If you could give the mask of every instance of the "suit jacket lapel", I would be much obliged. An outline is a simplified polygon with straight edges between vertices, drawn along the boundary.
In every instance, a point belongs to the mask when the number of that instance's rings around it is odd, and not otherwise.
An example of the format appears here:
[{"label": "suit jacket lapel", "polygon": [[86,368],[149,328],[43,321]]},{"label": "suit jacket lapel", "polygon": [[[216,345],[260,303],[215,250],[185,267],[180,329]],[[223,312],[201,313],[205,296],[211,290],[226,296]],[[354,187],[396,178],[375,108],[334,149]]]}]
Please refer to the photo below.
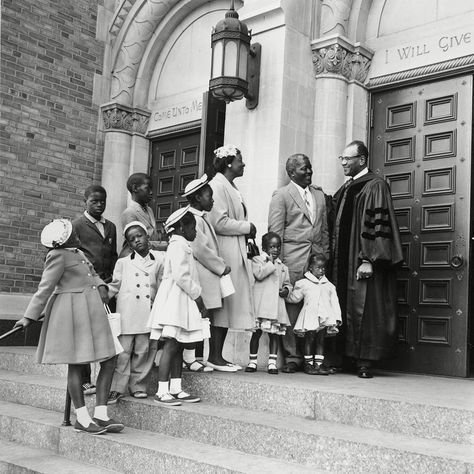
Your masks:
[{"label": "suit jacket lapel", "polygon": [[225,189],[228,196],[228,199],[232,207],[235,218],[240,220],[240,215],[237,205],[242,209],[242,214],[244,213],[242,205],[240,201],[235,195],[236,190],[224,175],[218,176],[224,184]]},{"label": "suit jacket lapel", "polygon": [[289,193],[290,195],[293,199],[302,212],[311,223],[311,221],[309,211],[300,194],[296,188],[292,183],[289,183],[288,188]]},{"label": "suit jacket lapel", "polygon": [[87,225],[92,229],[102,238],[102,236],[99,230],[96,225],[89,220],[89,219],[84,216],[84,220],[86,224]]}]

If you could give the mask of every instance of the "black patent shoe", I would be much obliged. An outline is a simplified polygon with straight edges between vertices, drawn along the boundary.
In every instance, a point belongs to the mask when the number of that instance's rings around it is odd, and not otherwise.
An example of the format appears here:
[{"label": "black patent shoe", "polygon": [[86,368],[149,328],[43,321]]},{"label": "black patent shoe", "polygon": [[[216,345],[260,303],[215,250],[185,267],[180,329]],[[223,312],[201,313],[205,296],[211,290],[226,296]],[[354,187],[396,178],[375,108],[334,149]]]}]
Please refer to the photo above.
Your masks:
[{"label": "black patent shoe", "polygon": [[360,378],[367,379],[373,378],[373,374],[370,368],[363,366],[358,368],[357,376]]},{"label": "black patent shoe", "polygon": [[305,374],[312,375],[318,375],[318,369],[311,364],[307,362],[305,362],[303,367],[303,371]]}]

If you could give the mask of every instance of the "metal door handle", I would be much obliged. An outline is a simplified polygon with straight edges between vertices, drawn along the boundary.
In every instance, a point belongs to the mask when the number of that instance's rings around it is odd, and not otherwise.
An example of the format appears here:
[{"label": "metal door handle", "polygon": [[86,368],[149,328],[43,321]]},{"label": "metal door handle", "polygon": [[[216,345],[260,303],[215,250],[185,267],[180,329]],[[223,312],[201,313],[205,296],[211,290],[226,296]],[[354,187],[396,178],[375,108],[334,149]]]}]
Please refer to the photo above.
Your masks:
[{"label": "metal door handle", "polygon": [[451,267],[457,269],[463,266],[464,263],[463,258],[461,255],[456,255],[454,256],[453,256],[450,262]]}]

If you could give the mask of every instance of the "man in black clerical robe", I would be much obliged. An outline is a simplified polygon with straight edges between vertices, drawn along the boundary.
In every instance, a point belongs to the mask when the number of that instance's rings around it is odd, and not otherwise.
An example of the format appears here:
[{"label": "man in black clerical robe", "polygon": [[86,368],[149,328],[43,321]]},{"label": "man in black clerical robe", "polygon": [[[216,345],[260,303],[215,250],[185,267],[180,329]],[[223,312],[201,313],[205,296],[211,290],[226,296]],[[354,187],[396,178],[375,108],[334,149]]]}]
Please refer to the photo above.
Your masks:
[{"label": "man in black clerical robe", "polygon": [[333,250],[333,282],[336,286],[342,310],[343,323],[341,337],[345,356],[356,359],[359,378],[369,378],[373,376],[371,369],[373,362],[391,357],[397,338],[397,315],[396,270],[403,260],[398,227],[395,216],[389,187],[385,180],[368,169],[368,150],[362,141],[353,141],[345,149],[340,159],[345,175],[350,178],[337,192],[334,197],[335,213],[332,244]]}]

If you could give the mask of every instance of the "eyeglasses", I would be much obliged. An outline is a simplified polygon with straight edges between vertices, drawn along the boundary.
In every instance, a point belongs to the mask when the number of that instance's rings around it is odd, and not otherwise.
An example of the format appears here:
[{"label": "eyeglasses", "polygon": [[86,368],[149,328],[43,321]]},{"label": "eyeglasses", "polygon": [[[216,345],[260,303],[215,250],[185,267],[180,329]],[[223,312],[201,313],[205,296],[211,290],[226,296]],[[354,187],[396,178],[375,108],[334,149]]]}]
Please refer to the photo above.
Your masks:
[{"label": "eyeglasses", "polygon": [[338,158],[341,162],[344,161],[351,161],[364,156],[365,155],[358,155],[354,156],[339,156]]}]

